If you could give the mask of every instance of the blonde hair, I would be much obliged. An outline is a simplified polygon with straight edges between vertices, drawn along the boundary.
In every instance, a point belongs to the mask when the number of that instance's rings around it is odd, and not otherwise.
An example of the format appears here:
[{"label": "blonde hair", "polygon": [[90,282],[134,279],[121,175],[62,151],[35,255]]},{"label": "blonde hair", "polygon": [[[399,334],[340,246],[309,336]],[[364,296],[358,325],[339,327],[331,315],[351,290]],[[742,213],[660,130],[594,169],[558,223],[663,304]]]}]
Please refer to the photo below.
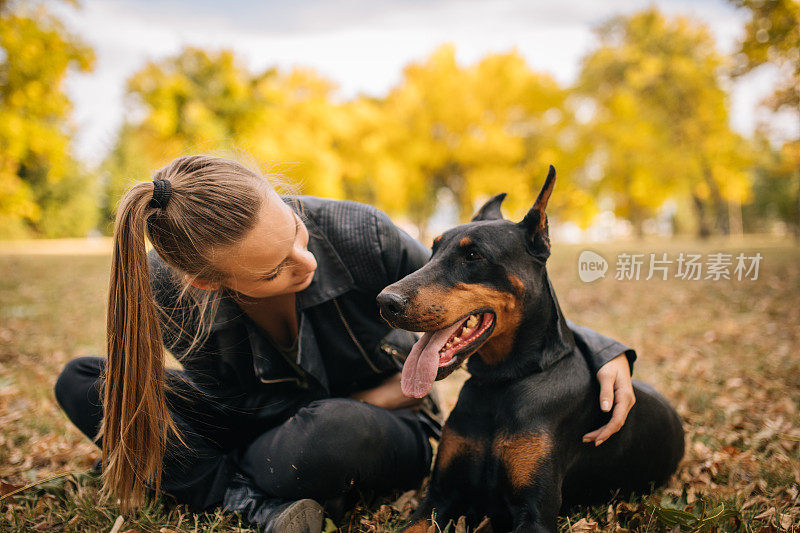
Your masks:
[{"label": "blonde hair", "polygon": [[[128,188],[121,198],[115,220],[107,322],[107,362],[104,377],[103,421],[98,435],[102,440],[103,470],[103,495],[119,497],[123,511],[142,505],[146,486],[160,491],[163,458],[169,436],[183,442],[177,426],[168,411],[165,393],[165,349],[158,315],[165,312],[155,302],[151,288],[145,241],[145,232],[155,250],[171,267],[184,274],[182,296],[191,295],[201,318],[215,309],[213,295],[208,291],[189,290],[187,281],[196,278],[220,282],[226,275],[213,266],[212,251],[238,243],[255,225],[263,202],[272,186],[261,174],[233,160],[209,155],[179,157],[154,173],[153,178],[170,181],[172,194],[165,208],[150,207],[154,186],[153,182],[138,182]],[[194,336],[189,351],[204,333],[201,326]],[[202,326],[205,320],[193,321]]]}]

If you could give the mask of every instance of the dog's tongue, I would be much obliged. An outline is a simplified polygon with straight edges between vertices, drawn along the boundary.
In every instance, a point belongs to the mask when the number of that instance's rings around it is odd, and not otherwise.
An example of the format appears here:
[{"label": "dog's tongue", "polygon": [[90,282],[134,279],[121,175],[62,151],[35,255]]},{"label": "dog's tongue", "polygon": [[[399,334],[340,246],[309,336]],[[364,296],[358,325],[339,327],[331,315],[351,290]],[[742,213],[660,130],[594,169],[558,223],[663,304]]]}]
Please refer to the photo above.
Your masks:
[{"label": "dog's tongue", "polygon": [[439,364],[439,351],[453,334],[461,326],[463,321],[460,321],[447,328],[432,332],[426,332],[413,346],[404,364],[401,377],[401,387],[404,394],[410,397],[423,398],[430,392],[437,375]]}]

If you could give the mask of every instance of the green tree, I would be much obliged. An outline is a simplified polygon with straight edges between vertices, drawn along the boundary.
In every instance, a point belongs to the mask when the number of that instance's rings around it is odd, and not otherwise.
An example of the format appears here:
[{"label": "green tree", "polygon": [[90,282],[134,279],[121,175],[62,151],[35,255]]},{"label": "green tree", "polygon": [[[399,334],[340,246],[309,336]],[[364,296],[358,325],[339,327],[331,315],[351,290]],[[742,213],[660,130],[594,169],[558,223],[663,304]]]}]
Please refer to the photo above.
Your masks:
[{"label": "green tree", "polygon": [[720,84],[719,73],[724,58],[715,50],[714,41],[706,27],[683,17],[668,18],[653,8],[630,16],[616,17],[598,27],[599,48],[584,58],[576,90],[594,103],[596,113],[588,126],[588,137],[595,146],[594,159],[602,169],[602,177],[596,184],[597,190],[612,193],[618,213],[631,219],[637,227],[668,198],[691,198],[696,208],[698,233],[705,237],[711,230],[707,212],[713,210],[717,230],[730,233],[731,219],[738,222],[737,208],[748,196],[747,154],[741,150],[744,141],[729,128],[727,95]]},{"label": "green tree", "polygon": [[[750,18],[745,27],[745,33],[741,41],[735,74],[743,75],[767,63],[775,64],[780,70],[780,78],[777,86],[765,103],[774,111],[786,110],[794,115],[800,128],[800,0],[729,0],[735,5],[749,11]],[[787,211],[783,206],[777,209],[783,219],[792,225],[796,238],[800,241],[800,162],[794,155],[800,142],[799,138],[789,143],[777,154],[784,163],[767,164],[760,176],[762,182],[765,175],[771,175],[776,186],[791,195],[793,207]],[[788,183],[779,183],[782,178]],[[775,173],[776,168],[783,170]],[[790,166],[786,170],[785,162]]]},{"label": "green tree", "polygon": [[754,170],[753,200],[744,210],[745,225],[749,231],[771,232],[776,221],[786,223],[791,229],[796,220],[796,203],[798,182],[794,179],[796,170],[800,165],[800,142],[788,142],[778,149],[771,145],[766,132],[760,131],[755,138],[757,158]]},{"label": "green tree", "polygon": [[71,104],[63,90],[64,79],[71,69],[90,71],[94,60],[93,52],[76,37],[68,33],[61,22],[47,11],[43,5],[26,5],[4,2],[0,7],[0,46],[2,53],[0,60],[0,239],[28,235],[63,236],[84,234],[95,225],[97,214],[95,179],[92,175],[83,171],[70,154],[71,129],[69,123]]}]

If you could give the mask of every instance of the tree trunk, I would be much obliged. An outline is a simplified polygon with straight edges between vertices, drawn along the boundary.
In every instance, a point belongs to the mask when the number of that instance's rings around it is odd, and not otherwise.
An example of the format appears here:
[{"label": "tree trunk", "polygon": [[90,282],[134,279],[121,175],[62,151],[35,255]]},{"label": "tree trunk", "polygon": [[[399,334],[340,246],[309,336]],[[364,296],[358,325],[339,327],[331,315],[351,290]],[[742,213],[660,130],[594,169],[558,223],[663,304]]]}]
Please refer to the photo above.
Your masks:
[{"label": "tree trunk", "polygon": [[727,205],[722,196],[718,185],[714,178],[711,167],[703,160],[703,176],[709,188],[713,204],[717,230],[726,235],[730,235],[730,230]]},{"label": "tree trunk", "polygon": [[629,208],[629,219],[633,226],[635,234],[637,239],[642,240],[644,237],[644,230],[643,226],[644,218],[644,211],[642,207],[634,201],[631,200]]},{"label": "tree trunk", "polygon": [[796,168],[794,173],[796,185],[795,190],[795,210],[794,231],[794,235],[796,240],[800,245],[800,168]]},{"label": "tree trunk", "polygon": [[710,225],[708,219],[706,206],[703,200],[697,194],[693,193],[692,196],[695,207],[697,219],[697,236],[701,239],[706,239],[711,235]]},{"label": "tree trunk", "polygon": [[729,226],[731,231],[731,235],[740,238],[743,236],[743,231],[742,210],[741,203],[737,200],[730,200],[728,204]]}]

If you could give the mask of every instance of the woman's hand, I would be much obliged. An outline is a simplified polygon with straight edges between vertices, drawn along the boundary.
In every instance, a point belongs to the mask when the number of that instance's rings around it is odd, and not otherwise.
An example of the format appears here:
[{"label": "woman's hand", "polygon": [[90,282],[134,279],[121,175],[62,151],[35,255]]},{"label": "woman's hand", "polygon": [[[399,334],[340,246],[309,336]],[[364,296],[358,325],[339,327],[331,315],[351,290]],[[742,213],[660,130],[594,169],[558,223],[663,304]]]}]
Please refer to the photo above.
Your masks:
[{"label": "woman's hand", "polygon": [[390,410],[399,409],[407,409],[418,410],[424,399],[411,398],[404,395],[401,388],[401,374],[397,373],[387,379],[375,388],[359,391],[351,395],[350,398],[366,402],[379,407]]},{"label": "woman's hand", "polygon": [[624,353],[619,355],[601,367],[596,376],[601,386],[600,397],[601,411],[608,412],[613,407],[612,417],[606,425],[583,436],[583,443],[594,442],[597,447],[612,435],[621,429],[625,422],[629,412],[636,401],[631,381],[630,367],[627,358]]}]

